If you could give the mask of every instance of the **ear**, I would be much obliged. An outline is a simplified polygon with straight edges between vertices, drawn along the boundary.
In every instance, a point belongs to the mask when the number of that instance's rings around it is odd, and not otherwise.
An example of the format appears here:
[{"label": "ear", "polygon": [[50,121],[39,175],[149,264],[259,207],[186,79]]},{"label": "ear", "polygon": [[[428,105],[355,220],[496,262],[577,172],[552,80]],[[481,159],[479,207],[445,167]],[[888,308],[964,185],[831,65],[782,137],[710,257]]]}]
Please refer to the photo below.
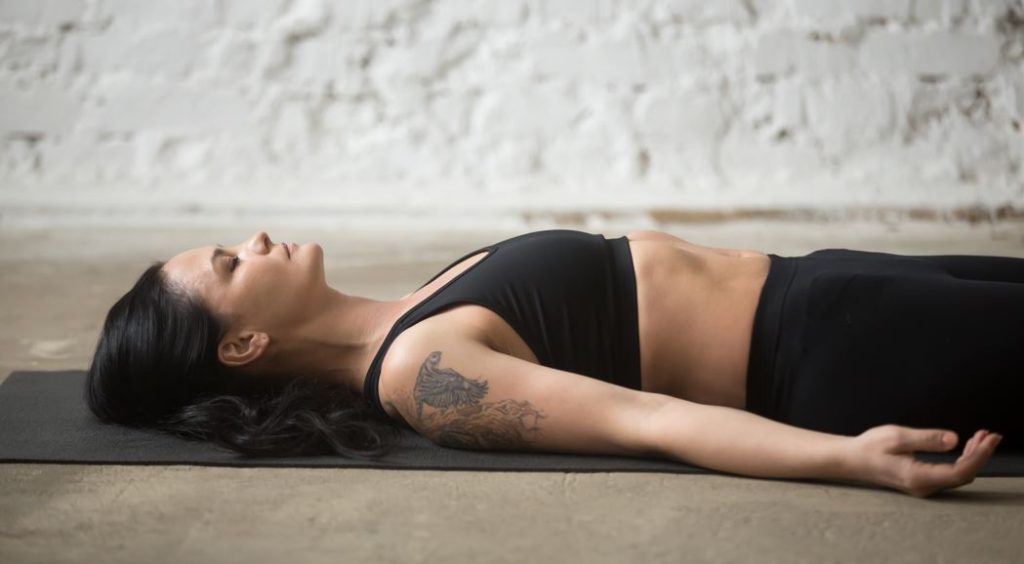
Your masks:
[{"label": "ear", "polygon": [[266,333],[247,331],[238,334],[226,336],[220,343],[218,347],[218,358],[223,365],[234,368],[248,364],[259,358],[266,350],[270,341],[269,337]]}]

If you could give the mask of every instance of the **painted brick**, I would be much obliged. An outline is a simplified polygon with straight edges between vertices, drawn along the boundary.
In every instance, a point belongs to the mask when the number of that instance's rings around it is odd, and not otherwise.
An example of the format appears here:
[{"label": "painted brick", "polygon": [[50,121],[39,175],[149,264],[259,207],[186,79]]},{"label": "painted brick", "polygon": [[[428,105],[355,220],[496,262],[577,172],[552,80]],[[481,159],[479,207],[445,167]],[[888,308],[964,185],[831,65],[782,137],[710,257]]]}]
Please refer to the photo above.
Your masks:
[{"label": "painted brick", "polygon": [[484,96],[477,107],[472,127],[484,135],[495,136],[552,135],[567,126],[584,109],[572,101],[564,90],[553,87],[542,89],[534,89],[519,85],[510,85]]},{"label": "painted brick", "polygon": [[816,88],[808,89],[806,101],[807,120],[812,131],[821,141],[828,154],[837,154],[877,140],[894,127],[892,101],[885,83],[865,79],[861,77],[845,77],[827,81]]},{"label": "painted brick", "polygon": [[489,2],[478,0],[468,0],[460,2],[441,2],[433,6],[427,15],[425,27],[432,28],[437,27],[442,28],[445,32],[449,31],[455,26],[470,22],[489,26],[494,25],[498,26],[520,22],[525,13],[526,7],[522,1],[516,0],[505,2]]},{"label": "painted brick", "polygon": [[518,196],[519,185],[559,191],[594,190],[611,206],[654,191],[676,206],[823,205],[856,204],[939,206],[958,201],[1024,205],[1021,124],[1024,118],[1019,0],[722,0],[432,0],[0,0],[0,183],[123,183],[155,187],[219,182],[228,192],[262,184],[298,192],[308,186],[353,191],[380,185],[363,199],[371,203],[394,190],[430,199],[437,186],[467,185],[466,201],[482,194]]},{"label": "painted brick", "polygon": [[797,18],[812,25],[818,24],[829,27],[851,24],[860,20],[883,22],[895,21],[901,22],[907,19],[910,13],[911,0],[859,0],[852,2],[840,0],[791,0],[792,9]]},{"label": "painted brick", "polygon": [[752,21],[753,15],[747,4],[739,0],[724,0],[713,2],[708,2],[700,0],[669,0],[660,2],[653,2],[651,8],[654,19],[671,20],[677,19],[687,24],[704,24],[725,22],[740,23],[748,23]]},{"label": "painted brick", "polygon": [[802,32],[784,31],[765,34],[759,38],[751,60],[755,73],[760,76],[782,74],[794,72],[813,77],[827,75],[848,73],[855,67],[857,60],[857,52],[850,44],[832,39],[815,39],[815,36]]},{"label": "painted brick", "polygon": [[416,3],[411,0],[338,0],[333,3],[333,13],[339,27],[343,29],[351,29],[380,28],[391,18],[397,18],[404,17],[416,8]]},{"label": "painted brick", "polygon": [[135,32],[119,27],[117,32],[91,37],[83,41],[81,48],[82,63],[86,71],[96,73],[111,71],[129,71],[144,75],[159,76],[163,75],[183,76],[197,64],[204,52],[204,46],[200,36],[187,27],[171,28],[154,25]]},{"label": "painted brick", "polygon": [[80,111],[80,103],[74,96],[52,85],[37,86],[30,91],[10,85],[0,85],[0,124],[0,131],[36,134],[60,134],[73,128]]},{"label": "painted brick", "polygon": [[611,0],[542,0],[533,2],[531,7],[542,21],[549,22],[561,22],[576,26],[585,26],[607,22],[613,19],[615,15],[615,2]]},{"label": "painted brick", "polygon": [[[238,91],[196,87],[163,80],[138,79],[128,76],[116,75],[102,81],[97,87],[92,103],[83,110],[82,122],[89,129],[100,131],[127,132],[139,131],[190,132],[219,132],[230,129],[244,135],[252,123],[253,116],[251,107]],[[195,104],[196,97],[202,97],[202,104]]]},{"label": "painted brick", "polygon": [[288,5],[287,0],[224,0],[223,5],[224,20],[226,25],[241,28],[267,28],[284,13]]},{"label": "painted brick", "polygon": [[646,82],[651,76],[649,65],[652,59],[644,53],[635,38],[628,37],[620,39],[601,40],[576,49],[583,57],[581,68],[582,72],[582,79],[588,83],[611,83],[632,84]]},{"label": "painted brick", "polygon": [[[544,157],[559,165],[553,172],[559,176],[586,181],[626,180],[636,175],[636,155],[638,151],[637,145],[627,134],[627,130],[612,120],[605,114],[601,114],[587,120],[577,128],[568,131],[552,140],[544,152]],[[605,163],[600,167],[596,167],[593,163]]]},{"label": "painted brick", "polygon": [[0,32],[0,64],[4,70],[14,73],[32,73],[36,75],[53,70],[58,64],[60,42],[56,35],[40,34],[30,34],[22,35],[11,32]]},{"label": "painted brick", "polygon": [[127,177],[134,170],[137,144],[131,141],[120,139],[101,139],[95,134],[84,133],[80,134],[64,136],[41,143],[40,154],[41,166],[45,167],[53,177],[62,181],[77,179],[92,181],[102,181]]},{"label": "painted brick", "polygon": [[329,17],[329,9],[324,0],[297,0],[290,4],[288,11],[282,16],[274,21],[273,32],[291,38],[301,38],[317,34],[326,27]]},{"label": "painted brick", "polygon": [[1021,123],[1020,124],[1021,128],[1024,129],[1024,78],[1018,76],[1014,89],[1014,96],[1016,116]]},{"label": "painted brick", "polygon": [[639,133],[646,139],[656,142],[663,140],[706,145],[710,146],[727,123],[718,96],[713,92],[682,92],[658,91],[645,96],[639,101],[637,107],[636,126]]},{"label": "painted brick", "polygon": [[966,7],[966,0],[915,0],[913,4],[913,15],[915,20],[923,22],[936,22],[947,24],[964,15]]},{"label": "painted brick", "polygon": [[0,4],[0,22],[10,21],[51,26],[73,23],[84,15],[85,7],[85,0],[2,0]]},{"label": "painted brick", "polygon": [[148,0],[141,2],[134,0],[105,0],[100,4],[103,16],[111,20],[135,27],[145,25],[182,25],[197,28],[207,28],[220,23],[219,3],[206,0]]},{"label": "painted brick", "polygon": [[995,71],[999,63],[1001,40],[997,35],[988,34],[956,33],[945,31],[926,33],[903,33],[881,32],[872,33],[865,38],[861,53],[861,61],[865,68],[871,71],[884,74],[897,74],[912,73],[920,75],[983,75]]}]

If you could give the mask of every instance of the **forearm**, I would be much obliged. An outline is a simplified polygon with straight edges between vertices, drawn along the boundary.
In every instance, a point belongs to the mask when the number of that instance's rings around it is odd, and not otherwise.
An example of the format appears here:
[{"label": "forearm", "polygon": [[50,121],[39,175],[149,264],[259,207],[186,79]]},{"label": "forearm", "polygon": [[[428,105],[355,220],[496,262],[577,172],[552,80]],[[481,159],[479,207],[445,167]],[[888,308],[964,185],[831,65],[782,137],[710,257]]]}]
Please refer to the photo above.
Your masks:
[{"label": "forearm", "polygon": [[786,478],[857,479],[851,474],[843,451],[852,437],[812,431],[780,423],[740,409],[702,404],[686,401],[672,401],[665,404],[652,416],[651,425],[655,439],[655,449],[661,456],[720,471],[757,477]]}]

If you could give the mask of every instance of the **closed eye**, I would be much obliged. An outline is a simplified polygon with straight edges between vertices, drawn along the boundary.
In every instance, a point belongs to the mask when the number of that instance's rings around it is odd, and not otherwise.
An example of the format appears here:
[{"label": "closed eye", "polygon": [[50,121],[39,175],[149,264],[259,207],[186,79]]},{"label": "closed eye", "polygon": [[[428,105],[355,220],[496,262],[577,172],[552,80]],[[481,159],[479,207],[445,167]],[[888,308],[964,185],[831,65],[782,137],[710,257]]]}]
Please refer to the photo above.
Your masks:
[{"label": "closed eye", "polygon": [[230,259],[229,264],[229,271],[233,272],[237,267],[237,265],[240,261],[239,257],[235,256]]}]

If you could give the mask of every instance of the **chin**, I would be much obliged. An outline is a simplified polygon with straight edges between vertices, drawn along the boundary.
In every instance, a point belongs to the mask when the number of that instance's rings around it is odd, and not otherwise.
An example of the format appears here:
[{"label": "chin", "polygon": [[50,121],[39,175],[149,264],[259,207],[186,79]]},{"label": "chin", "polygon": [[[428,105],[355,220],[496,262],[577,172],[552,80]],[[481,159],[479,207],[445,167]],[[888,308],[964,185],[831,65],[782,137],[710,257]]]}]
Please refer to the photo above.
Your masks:
[{"label": "chin", "polygon": [[298,252],[314,252],[322,256],[323,254],[323,250],[320,244],[313,242],[302,244],[298,246]]}]

